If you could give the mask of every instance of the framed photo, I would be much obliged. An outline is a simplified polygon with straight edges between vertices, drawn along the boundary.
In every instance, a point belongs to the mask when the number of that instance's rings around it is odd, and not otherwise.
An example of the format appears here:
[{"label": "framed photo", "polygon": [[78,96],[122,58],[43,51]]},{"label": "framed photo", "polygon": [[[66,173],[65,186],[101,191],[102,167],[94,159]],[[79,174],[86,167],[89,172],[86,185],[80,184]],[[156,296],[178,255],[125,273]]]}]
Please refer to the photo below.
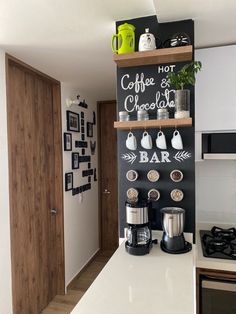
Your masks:
[{"label": "framed photo", "polygon": [[70,173],[65,173],[65,191],[69,191],[73,189],[73,172],[68,172]]},{"label": "framed photo", "polygon": [[87,122],[87,137],[93,137],[93,123],[89,122]]},{"label": "framed photo", "polygon": [[94,110],[93,113],[93,124],[96,125],[96,114]]},{"label": "framed photo", "polygon": [[72,153],[72,169],[78,169],[79,167],[79,153]]},{"label": "framed photo", "polygon": [[68,111],[68,109],[66,113],[67,117],[67,131],[80,132],[80,131],[79,114],[75,113],[76,112]]},{"label": "framed photo", "polygon": [[64,151],[72,151],[72,134],[70,133],[64,133]]}]

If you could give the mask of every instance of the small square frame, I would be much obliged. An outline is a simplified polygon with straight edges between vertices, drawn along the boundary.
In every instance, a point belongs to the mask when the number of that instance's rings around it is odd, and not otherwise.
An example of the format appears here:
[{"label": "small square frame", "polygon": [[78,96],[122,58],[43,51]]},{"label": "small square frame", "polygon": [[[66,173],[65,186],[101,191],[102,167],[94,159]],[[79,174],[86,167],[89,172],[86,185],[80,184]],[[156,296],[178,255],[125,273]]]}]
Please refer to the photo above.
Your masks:
[{"label": "small square frame", "polygon": [[87,122],[87,137],[93,137],[93,123],[89,122]]},{"label": "small square frame", "polygon": [[79,115],[78,113],[67,110],[66,112],[67,120],[67,131],[80,132],[80,122]]},{"label": "small square frame", "polygon": [[79,153],[75,152],[73,153],[72,154],[72,169],[79,169]]},{"label": "small square frame", "polygon": [[64,136],[64,151],[72,151],[72,134],[70,133],[66,133],[65,131]]},{"label": "small square frame", "polygon": [[69,173],[65,173],[65,191],[69,191],[73,189],[73,172],[67,172]]}]

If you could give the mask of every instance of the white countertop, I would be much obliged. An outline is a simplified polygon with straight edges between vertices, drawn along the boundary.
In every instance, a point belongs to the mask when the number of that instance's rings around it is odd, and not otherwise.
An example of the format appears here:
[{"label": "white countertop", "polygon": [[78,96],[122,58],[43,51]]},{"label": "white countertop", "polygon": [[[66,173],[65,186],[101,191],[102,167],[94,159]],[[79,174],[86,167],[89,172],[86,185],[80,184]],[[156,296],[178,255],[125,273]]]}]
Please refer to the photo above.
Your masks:
[{"label": "white countertop", "polygon": [[154,245],[150,253],[144,256],[132,256],[125,252],[124,242],[117,250],[93,283],[71,313],[74,314],[141,314],[145,313],[152,314],[194,314],[195,303],[194,288],[194,256],[193,251],[185,254],[175,255],[162,252],[159,245]]},{"label": "white countertop", "polygon": [[[204,268],[218,270],[227,271],[231,271],[236,272],[236,260],[221,259],[204,257],[202,251],[199,230],[211,230],[214,224],[199,224],[197,225],[196,238],[196,253],[195,251],[196,257],[196,267],[199,268]],[[217,226],[224,228],[229,228],[233,226],[231,225],[232,226],[221,224],[217,224]]]}]

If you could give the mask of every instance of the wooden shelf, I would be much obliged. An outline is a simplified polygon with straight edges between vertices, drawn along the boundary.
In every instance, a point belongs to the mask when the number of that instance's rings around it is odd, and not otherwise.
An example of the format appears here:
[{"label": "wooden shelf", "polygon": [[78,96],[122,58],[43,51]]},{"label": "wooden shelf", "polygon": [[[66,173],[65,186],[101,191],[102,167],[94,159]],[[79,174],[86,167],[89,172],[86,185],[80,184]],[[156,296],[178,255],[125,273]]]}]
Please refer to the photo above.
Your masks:
[{"label": "wooden shelf", "polygon": [[192,118],[187,118],[183,119],[172,119],[154,120],[154,119],[142,121],[129,121],[119,122],[121,121],[114,122],[114,128],[126,130],[133,129],[152,128],[156,128],[163,127],[161,128],[174,127],[188,127],[192,126]]},{"label": "wooden shelf", "polygon": [[192,45],[180,47],[172,48],[165,48],[142,52],[136,52],[124,54],[114,54],[114,60],[118,67],[129,67],[147,65],[160,64],[176,62],[191,61],[192,57],[193,50]]}]

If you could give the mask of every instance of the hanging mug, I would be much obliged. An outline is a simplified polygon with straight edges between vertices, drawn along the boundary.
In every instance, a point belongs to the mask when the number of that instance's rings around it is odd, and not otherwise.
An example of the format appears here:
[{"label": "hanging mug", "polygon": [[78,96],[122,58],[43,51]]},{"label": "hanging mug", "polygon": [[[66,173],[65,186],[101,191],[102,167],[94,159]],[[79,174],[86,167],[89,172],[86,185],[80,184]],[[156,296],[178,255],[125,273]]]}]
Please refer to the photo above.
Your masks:
[{"label": "hanging mug", "polygon": [[175,130],[173,133],[173,138],[172,136],[171,143],[173,148],[178,150],[182,150],[183,148],[183,143],[182,138],[178,130]]},{"label": "hanging mug", "polygon": [[164,133],[161,131],[159,131],[157,135],[156,142],[156,144],[157,148],[162,149],[167,149],[166,139]]},{"label": "hanging mug", "polygon": [[137,143],[136,138],[133,134],[132,132],[129,132],[127,136],[126,143],[126,147],[130,150],[136,150],[137,148]]},{"label": "hanging mug", "polygon": [[143,133],[141,141],[141,146],[145,149],[152,149],[152,139],[148,132],[147,131],[143,132]]}]

